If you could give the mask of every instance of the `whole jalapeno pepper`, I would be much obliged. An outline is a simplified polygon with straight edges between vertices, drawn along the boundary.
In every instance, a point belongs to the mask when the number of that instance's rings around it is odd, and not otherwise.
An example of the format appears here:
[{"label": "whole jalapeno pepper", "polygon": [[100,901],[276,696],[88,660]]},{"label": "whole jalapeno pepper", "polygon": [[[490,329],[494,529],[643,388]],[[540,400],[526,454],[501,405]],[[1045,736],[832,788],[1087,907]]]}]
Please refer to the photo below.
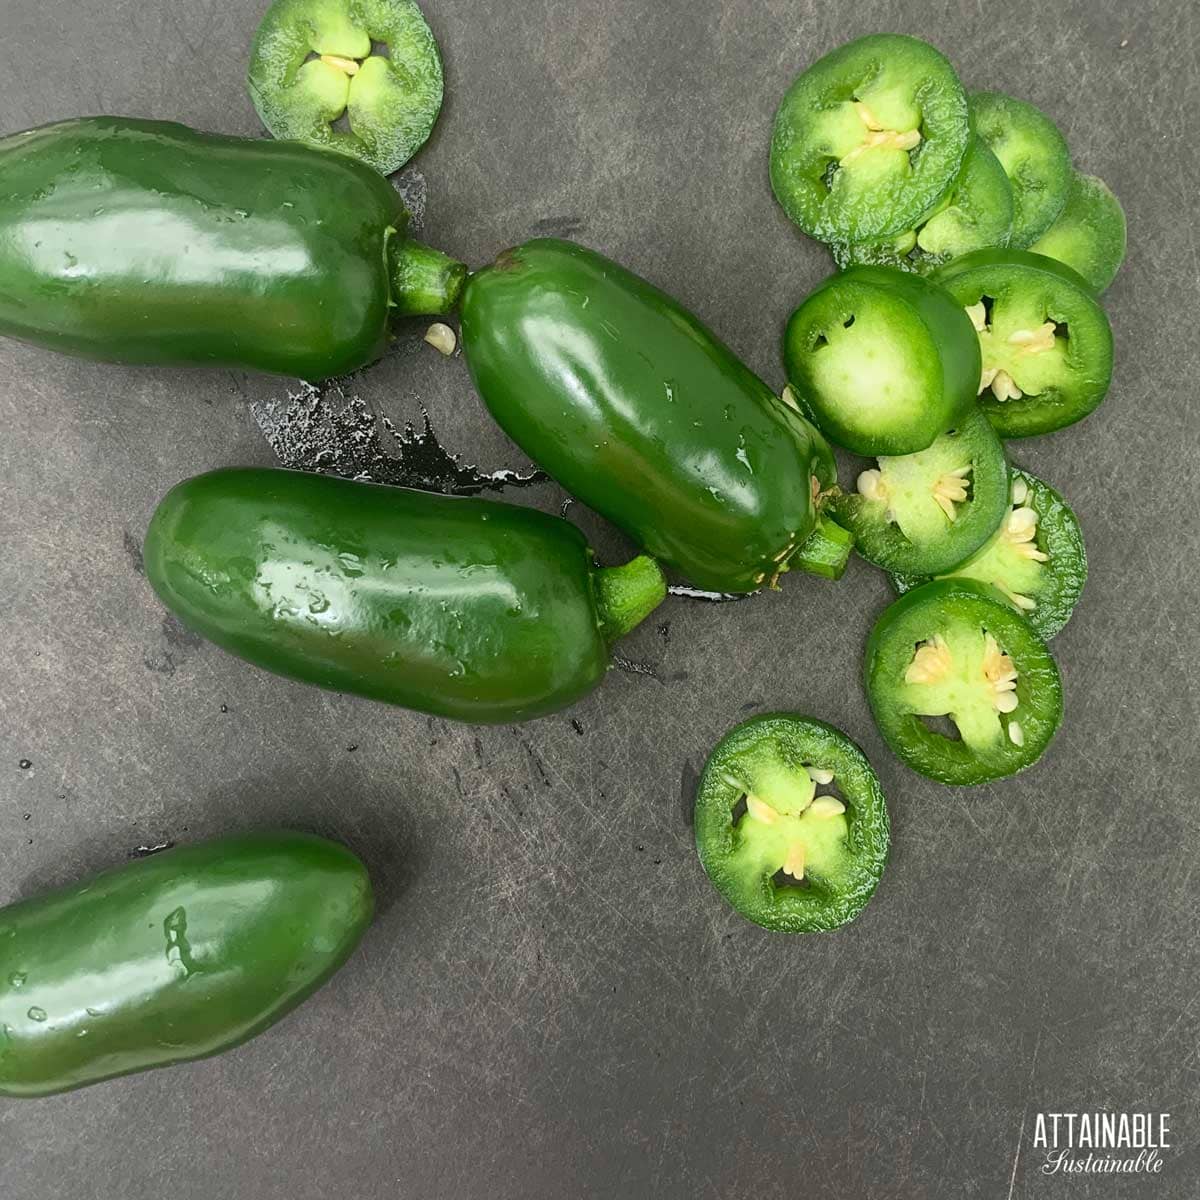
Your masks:
[{"label": "whole jalapeno pepper", "polygon": [[[821,555],[801,551],[817,524],[822,493],[832,484],[836,469],[827,444],[799,412],[778,398],[686,309],[648,283],[590,249],[565,241],[544,238],[507,250],[491,266],[472,276],[464,291],[462,318],[463,345],[474,382],[492,415],[520,447],[572,494],[629,534],[640,546],[702,588],[747,593],[776,580],[792,561],[816,569]],[[835,537],[824,540],[837,562],[826,560],[817,572],[837,577],[851,547]]]},{"label": "whole jalapeno pepper", "polygon": [[609,645],[637,625],[666,595],[662,571],[652,559],[639,557],[621,567],[598,569],[580,530],[560,517],[500,502],[453,497],[275,469],[226,469],[186,480],[167,494],[152,519],[144,550],[147,575],[160,597],[186,624],[229,651],[277,674],[450,718],[474,722],[512,722],[539,716],[570,704],[600,683],[610,665]]},{"label": "whole jalapeno pepper", "polygon": [[371,168],[343,154],[294,143],[216,136],[166,122],[100,117],[66,121],[0,139],[0,333],[77,356],[135,364],[229,366],[317,380],[358,369],[383,355],[391,315],[441,314],[455,305],[466,271],[463,265],[406,238],[409,216],[395,188]]},{"label": "whole jalapeno pepper", "polygon": [[238,836],[165,851],[104,873],[84,882],[0,908],[0,1095],[30,1098],[65,1091],[129,1073],[210,1056],[234,1047],[268,1028],[319,988],[348,958],[372,919],[373,891],[364,865],[346,848],[309,834],[278,832]]}]

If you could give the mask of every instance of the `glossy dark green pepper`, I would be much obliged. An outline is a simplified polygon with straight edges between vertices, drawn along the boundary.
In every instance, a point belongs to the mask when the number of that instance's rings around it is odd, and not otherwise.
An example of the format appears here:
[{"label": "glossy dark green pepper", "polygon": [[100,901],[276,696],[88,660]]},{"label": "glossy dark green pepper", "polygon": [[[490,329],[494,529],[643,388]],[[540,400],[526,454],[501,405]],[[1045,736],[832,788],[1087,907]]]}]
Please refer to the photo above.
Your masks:
[{"label": "glossy dark green pepper", "polygon": [[661,569],[644,556],[618,568],[597,569],[581,531],[560,517],[499,502],[440,495],[282,470],[238,469],[213,472],[182,482],[163,500],[152,520],[144,548],[147,575],[160,597],[185,623],[224,648],[270,671],[315,684],[469,722],[511,722],[542,715],[572,703],[601,682],[610,664],[609,645],[640,622],[666,595]]},{"label": "glossy dark green pepper", "polygon": [[374,905],[371,884],[363,864],[345,848],[309,834],[282,832],[239,836],[167,851],[132,862],[76,885],[0,908],[0,1096],[35,1097],[73,1089],[121,1075],[209,1056],[238,1045],[269,1027],[320,987],[348,958],[370,921]]},{"label": "glossy dark green pepper", "polygon": [[686,309],[651,285],[597,253],[567,241],[535,240],[501,254],[493,265],[471,277],[464,291],[462,325],[464,350],[477,388],[495,419],[534,460],[576,497],[617,525],[654,556],[678,569],[695,585],[722,591],[748,592],[775,581],[812,532],[817,516],[815,499],[834,472],[831,454],[821,435],[799,414],[778,398]]},{"label": "glossy dark green pepper", "polygon": [[0,333],[74,355],[133,364],[221,365],[317,380],[363,367],[384,353],[392,314],[437,314],[454,306],[465,275],[464,266],[406,238],[409,215],[394,187],[371,168],[344,155],[295,143],[215,136],[170,123],[109,117],[67,121],[0,139]]}]

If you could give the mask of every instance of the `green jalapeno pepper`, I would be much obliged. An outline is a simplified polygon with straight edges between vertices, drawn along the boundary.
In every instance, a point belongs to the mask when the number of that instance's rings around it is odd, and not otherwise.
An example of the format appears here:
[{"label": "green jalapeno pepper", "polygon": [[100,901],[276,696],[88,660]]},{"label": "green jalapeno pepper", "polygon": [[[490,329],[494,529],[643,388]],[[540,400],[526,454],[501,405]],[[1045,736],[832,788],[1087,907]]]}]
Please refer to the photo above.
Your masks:
[{"label": "green jalapeno pepper", "polygon": [[804,232],[820,240],[833,243],[875,240],[912,228],[939,202],[959,173],[971,134],[966,97],[950,62],[929,44],[905,35],[878,34],[861,37],[835,49],[810,66],[792,83],[774,119],[770,163],[772,187],[784,211]]},{"label": "green jalapeno pepper", "polygon": [[924,450],[900,457],[880,456],[876,466],[860,473],[854,491],[836,496],[832,509],[838,520],[854,533],[858,553],[869,561],[888,570],[931,574],[962,561],[987,541],[999,526],[1006,511],[1009,492],[1008,465],[1002,443],[984,415],[974,405],[965,416]]},{"label": "green jalapeno pepper", "polygon": [[995,153],[1010,180],[1013,192],[1014,212],[1010,243],[1015,248],[1026,248],[1052,225],[1066,205],[1072,173],[1068,148],[1065,140],[1051,119],[1029,102],[998,93],[973,93],[969,98],[970,113],[976,132]]},{"label": "green jalapeno pepper", "polygon": [[983,140],[973,135],[959,176],[941,201],[912,228],[880,241],[834,244],[831,249],[838,266],[844,268],[853,264],[891,266],[927,275],[947,261],[977,249],[1008,245],[1013,217],[1012,188],[1001,164]]},{"label": "green jalapeno pepper", "polygon": [[72,886],[0,908],[0,1096],[36,1097],[81,1087],[120,1075],[206,1057],[234,1047],[268,1028],[320,987],[348,958],[371,920],[373,893],[364,865],[344,847],[310,835],[281,832],[234,837],[157,853]]},{"label": "green jalapeno pepper", "polygon": [[609,645],[639,623],[665,596],[665,582],[655,561],[641,556],[622,567],[597,569],[582,533],[560,517],[517,506],[272,469],[220,470],[184,481],[167,495],[153,517],[144,548],[147,575],[160,597],[186,624],[231,652],[278,674],[454,719],[476,722],[512,722],[539,716],[572,703],[601,682],[610,664]]},{"label": "green jalapeno pepper", "polygon": [[165,122],[102,117],[68,121],[0,139],[0,333],[83,357],[129,363],[232,366],[317,380],[363,367],[385,352],[391,315],[445,313],[457,300],[466,269],[438,252],[407,240],[408,214],[394,188],[369,167],[346,156],[294,143],[219,137]]},{"label": "green jalapeno pepper", "polygon": [[823,722],[791,713],[756,717],[729,731],[710,754],[700,782],[695,807],[695,833],[701,864],[718,891],[742,916],[769,929],[794,933],[832,930],[854,919],[870,899],[885,868],[889,846],[889,818],[879,782],[863,752],[844,734]]},{"label": "green jalapeno pepper", "polygon": [[[656,558],[677,568],[696,586],[745,593],[775,582],[814,531],[820,494],[836,476],[832,456],[824,440],[798,412],[778,398],[689,312],[645,281],[591,250],[565,241],[540,239],[507,251],[467,283],[462,308],[463,345],[474,382],[493,417],[523,450],[578,499],[613,522]],[[842,565],[850,548],[839,549]]]},{"label": "green jalapeno pepper", "polygon": [[1072,268],[1098,293],[1104,291],[1112,281],[1125,257],[1126,247],[1126,218],[1119,201],[1103,181],[1097,177],[1074,172],[1066,206],[1052,226],[1029,247],[1031,251],[1057,260]]},{"label": "green jalapeno pepper", "polygon": [[926,279],[891,267],[856,266],[831,276],[810,293],[790,317],[784,338],[784,356],[787,372],[800,406],[831,440],[861,455],[906,455],[924,449],[970,409],[980,374],[979,348],[969,320],[950,295]]},{"label": "green jalapeno pepper", "polygon": [[291,138],[353,154],[386,175],[400,168],[429,137],[443,100],[443,69],[436,41],[415,0],[273,0],[255,35],[247,78],[250,96],[265,126],[278,138]]},{"label": "green jalapeno pepper", "polygon": [[868,640],[865,667],[867,694],[879,729],[895,753],[914,770],[945,784],[972,785],[1008,776],[1032,764],[1043,754],[1062,718],[1062,688],[1056,662],[1032,626],[993,589],[970,579],[954,578],[927,583],[896,600],[878,619]]},{"label": "green jalapeno pepper", "polygon": [[[1025,471],[1012,468],[1009,506],[998,529],[979,550],[937,577],[973,579],[994,587],[1010,605],[1025,616],[1043,639],[1049,640],[1065,625],[1081,595],[1087,576],[1087,560],[1081,528],[1072,509],[1055,489]],[[928,576],[892,573],[892,583],[901,594],[928,582]]]},{"label": "green jalapeno pepper", "polygon": [[1086,281],[1063,263],[1032,252],[1012,250],[981,250],[950,262],[931,277],[965,308],[977,332],[983,365],[978,385],[980,406],[1003,439],[1051,433],[1083,419],[1101,403],[1108,391],[1113,365],[1113,339],[1107,316]]}]

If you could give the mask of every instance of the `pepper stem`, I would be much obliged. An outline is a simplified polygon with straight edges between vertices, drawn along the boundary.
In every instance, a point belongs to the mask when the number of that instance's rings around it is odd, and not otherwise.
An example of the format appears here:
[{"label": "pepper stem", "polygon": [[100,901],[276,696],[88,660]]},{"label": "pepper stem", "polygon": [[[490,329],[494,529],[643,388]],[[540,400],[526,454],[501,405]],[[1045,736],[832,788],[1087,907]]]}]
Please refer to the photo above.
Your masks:
[{"label": "pepper stem", "polygon": [[395,314],[407,316],[442,315],[451,311],[457,303],[467,276],[467,266],[435,249],[414,241],[395,236],[390,239],[388,249],[391,280],[391,306]]},{"label": "pepper stem", "polygon": [[598,569],[595,574],[595,595],[600,618],[601,633],[610,644],[629,633],[649,615],[666,597],[666,580],[656,559],[642,555],[619,567]]},{"label": "pepper stem", "polygon": [[813,531],[789,560],[789,566],[832,580],[840,579],[844,572],[855,543],[854,535],[823,513],[818,519]]}]

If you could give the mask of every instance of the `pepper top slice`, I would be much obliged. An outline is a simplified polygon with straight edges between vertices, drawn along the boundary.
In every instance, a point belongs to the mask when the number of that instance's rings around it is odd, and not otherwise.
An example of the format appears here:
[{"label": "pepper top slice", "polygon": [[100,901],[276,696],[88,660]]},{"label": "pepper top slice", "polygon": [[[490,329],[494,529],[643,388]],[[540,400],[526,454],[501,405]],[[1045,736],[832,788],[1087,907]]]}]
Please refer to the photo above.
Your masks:
[{"label": "pepper top slice", "polygon": [[[265,126],[276,138],[293,139],[337,150],[364,160],[384,175],[400,169],[426,141],[437,118],[443,98],[443,70],[437,42],[414,0],[273,0],[255,35],[248,75],[250,96]],[[335,122],[346,116],[349,130],[336,129]]]}]

